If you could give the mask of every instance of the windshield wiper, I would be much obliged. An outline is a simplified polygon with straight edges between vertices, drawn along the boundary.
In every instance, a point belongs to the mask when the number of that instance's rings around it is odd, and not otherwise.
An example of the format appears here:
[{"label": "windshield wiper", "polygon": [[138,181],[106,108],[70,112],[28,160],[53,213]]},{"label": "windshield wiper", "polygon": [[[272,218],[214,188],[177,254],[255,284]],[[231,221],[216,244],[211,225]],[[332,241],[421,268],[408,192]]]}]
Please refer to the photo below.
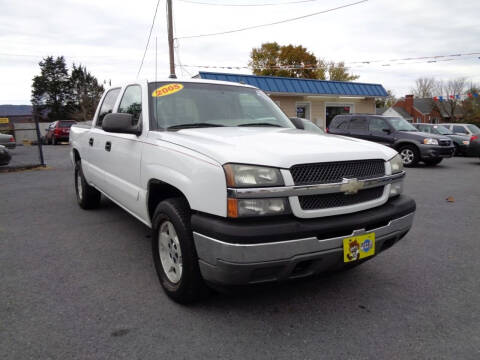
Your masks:
[{"label": "windshield wiper", "polygon": [[278,127],[282,127],[282,126],[275,124],[263,122],[260,122],[256,123],[250,123],[237,125],[240,126],[244,127],[249,126],[267,126]]},{"label": "windshield wiper", "polygon": [[186,123],[188,124],[183,124],[175,125],[167,127],[167,130],[183,129],[192,128],[214,127],[223,127],[224,125],[209,123]]}]

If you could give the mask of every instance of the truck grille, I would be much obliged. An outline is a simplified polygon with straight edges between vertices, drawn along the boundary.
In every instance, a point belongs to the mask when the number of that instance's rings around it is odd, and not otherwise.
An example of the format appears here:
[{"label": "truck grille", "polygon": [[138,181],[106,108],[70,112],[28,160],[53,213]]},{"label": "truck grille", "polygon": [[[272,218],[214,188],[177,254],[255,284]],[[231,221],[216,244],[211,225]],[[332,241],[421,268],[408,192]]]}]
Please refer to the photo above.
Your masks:
[{"label": "truck grille", "polygon": [[369,189],[361,190],[356,194],[352,195],[346,195],[343,193],[337,193],[317,195],[299,196],[300,205],[303,210],[314,210],[330,208],[347,206],[378,199],[383,195],[384,187],[381,186]]},{"label": "truck grille", "polygon": [[294,181],[295,185],[303,185],[341,182],[343,178],[351,178],[364,179],[385,176],[385,164],[384,160],[378,159],[374,159],[370,160],[362,160],[334,162],[295,165],[289,169]]}]

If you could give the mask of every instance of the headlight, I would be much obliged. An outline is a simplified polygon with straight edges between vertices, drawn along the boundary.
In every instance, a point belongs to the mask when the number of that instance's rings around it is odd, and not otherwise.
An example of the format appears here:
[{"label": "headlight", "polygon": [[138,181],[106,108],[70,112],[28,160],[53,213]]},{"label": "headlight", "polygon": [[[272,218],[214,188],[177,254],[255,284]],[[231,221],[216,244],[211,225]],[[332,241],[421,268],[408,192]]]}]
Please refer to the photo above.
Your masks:
[{"label": "headlight", "polygon": [[228,198],[228,216],[233,218],[244,217],[267,216],[287,214],[291,212],[289,207],[288,198],[274,198],[252,199],[240,199]]},{"label": "headlight", "polygon": [[423,141],[424,144],[429,145],[438,145],[438,143],[437,139],[427,138],[426,137]]},{"label": "headlight", "polygon": [[467,140],[463,140],[465,141],[462,141],[463,145],[468,145],[471,143]]},{"label": "headlight", "polygon": [[393,174],[403,171],[403,162],[401,156],[398,154],[397,153],[389,162],[391,167],[392,173]]},{"label": "headlight", "polygon": [[238,164],[227,164],[223,166],[226,176],[227,186],[232,187],[254,187],[283,186],[284,182],[279,169],[275,168]]}]

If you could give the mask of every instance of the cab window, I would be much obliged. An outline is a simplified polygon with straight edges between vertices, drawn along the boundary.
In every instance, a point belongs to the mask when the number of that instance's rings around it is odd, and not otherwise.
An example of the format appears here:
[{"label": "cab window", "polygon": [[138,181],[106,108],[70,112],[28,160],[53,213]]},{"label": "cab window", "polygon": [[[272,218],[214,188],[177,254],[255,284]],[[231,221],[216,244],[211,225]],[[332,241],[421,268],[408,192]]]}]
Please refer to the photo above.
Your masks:
[{"label": "cab window", "polygon": [[352,131],[360,131],[360,132],[368,130],[367,120],[364,118],[354,118],[350,121],[350,125],[349,130]]},{"label": "cab window", "polygon": [[129,85],[126,89],[121,100],[118,110],[119,113],[127,113],[132,115],[133,117],[132,125],[136,125],[141,119],[142,109],[142,98],[141,87],[138,85]]},{"label": "cab window", "polygon": [[114,105],[115,105],[117,98],[120,92],[120,88],[116,88],[108,91],[108,92],[105,96],[99,112],[98,117],[96,123],[96,127],[100,127],[101,129],[103,119],[107,114],[112,113]]}]

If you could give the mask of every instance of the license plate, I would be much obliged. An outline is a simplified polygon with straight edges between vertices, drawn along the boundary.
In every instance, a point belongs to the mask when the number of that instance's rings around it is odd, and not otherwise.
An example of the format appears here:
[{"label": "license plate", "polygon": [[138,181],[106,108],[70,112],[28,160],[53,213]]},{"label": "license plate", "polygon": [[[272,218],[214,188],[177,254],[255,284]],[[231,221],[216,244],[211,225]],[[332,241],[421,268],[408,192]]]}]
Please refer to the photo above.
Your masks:
[{"label": "license plate", "polygon": [[343,239],[344,258],[344,262],[350,262],[355,261],[371,256],[375,254],[375,233],[368,233]]}]

